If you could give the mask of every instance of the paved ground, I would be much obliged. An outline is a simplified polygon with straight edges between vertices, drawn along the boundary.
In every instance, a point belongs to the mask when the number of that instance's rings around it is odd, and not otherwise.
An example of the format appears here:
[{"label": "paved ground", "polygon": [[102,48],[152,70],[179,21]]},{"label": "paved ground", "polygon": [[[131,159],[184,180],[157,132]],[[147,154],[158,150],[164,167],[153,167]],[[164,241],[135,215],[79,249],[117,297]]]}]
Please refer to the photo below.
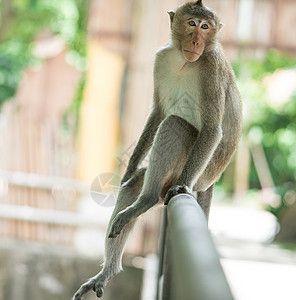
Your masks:
[{"label": "paved ground", "polygon": [[221,262],[235,299],[236,300],[296,300],[296,294],[295,280],[296,276],[296,253],[288,250],[282,249],[278,246],[269,242],[279,228],[275,218],[271,214],[255,209],[228,207],[213,207],[210,226],[218,251],[222,257]]},{"label": "paved ground", "polygon": [[275,263],[244,260],[221,259],[222,265],[234,296],[236,300],[296,300],[296,294],[295,281],[296,275],[296,265],[291,265]]}]

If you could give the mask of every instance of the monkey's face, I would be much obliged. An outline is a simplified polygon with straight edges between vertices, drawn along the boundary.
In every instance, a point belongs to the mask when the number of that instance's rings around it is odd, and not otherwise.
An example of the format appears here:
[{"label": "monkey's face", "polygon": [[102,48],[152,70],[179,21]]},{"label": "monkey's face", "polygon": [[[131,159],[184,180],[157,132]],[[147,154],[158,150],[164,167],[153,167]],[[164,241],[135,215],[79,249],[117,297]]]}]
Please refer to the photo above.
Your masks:
[{"label": "monkey's face", "polygon": [[169,11],[171,23],[172,39],[175,46],[180,50],[187,61],[193,62],[199,59],[202,54],[212,50],[216,44],[217,34],[223,26],[219,19],[216,15],[214,11],[202,5],[201,0],[200,1],[187,3],[177,9],[177,11]]},{"label": "monkey's face", "polygon": [[185,20],[181,23],[182,37],[180,41],[181,50],[184,56],[189,62],[193,62],[197,60],[201,56],[205,49],[207,42],[212,39],[213,34],[214,30],[214,23],[210,20],[204,20],[194,17],[190,17]]}]

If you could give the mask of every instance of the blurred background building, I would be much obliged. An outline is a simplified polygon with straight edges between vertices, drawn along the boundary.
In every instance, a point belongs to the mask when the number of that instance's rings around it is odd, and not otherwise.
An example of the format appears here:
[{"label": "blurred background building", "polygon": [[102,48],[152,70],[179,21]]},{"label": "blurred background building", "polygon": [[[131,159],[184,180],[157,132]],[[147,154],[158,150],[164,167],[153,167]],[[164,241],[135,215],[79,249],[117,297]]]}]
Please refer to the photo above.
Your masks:
[{"label": "blurred background building", "polygon": [[[185,2],[178,0],[41,0],[0,0],[0,296],[0,300],[39,299],[41,292],[44,299],[68,299],[82,282],[97,271],[96,259],[103,254],[103,239],[122,175],[148,115],[153,93],[152,77],[154,54],[169,38],[169,18],[166,12]],[[225,25],[219,38],[233,66],[244,103],[244,128],[239,148],[232,162],[216,186],[210,226],[223,260],[224,266],[237,299],[296,299],[291,280],[296,272],[295,246],[296,236],[296,29],[296,1],[290,0],[204,0],[204,4],[214,9]],[[160,211],[151,211],[148,219],[134,233],[128,246],[125,261],[128,271],[118,277],[106,294],[106,299],[140,299],[141,281],[146,255],[156,251],[160,219]],[[133,280],[136,284],[123,288]]]}]

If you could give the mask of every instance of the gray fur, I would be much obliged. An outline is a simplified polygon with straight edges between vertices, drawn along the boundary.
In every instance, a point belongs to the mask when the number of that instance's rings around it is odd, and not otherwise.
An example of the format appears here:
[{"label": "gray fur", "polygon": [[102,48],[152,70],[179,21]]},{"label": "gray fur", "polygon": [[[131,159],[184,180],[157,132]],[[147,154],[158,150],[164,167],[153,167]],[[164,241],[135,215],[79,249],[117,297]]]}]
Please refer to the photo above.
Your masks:
[{"label": "gray fur", "polygon": [[[116,206],[110,221],[105,243],[105,260],[102,271],[79,288],[73,299],[80,300],[85,293],[92,289],[101,297],[107,281],[121,270],[121,260],[125,243],[129,233],[133,227],[137,217],[145,212],[157,203],[161,199],[167,201],[177,190],[196,191],[198,201],[208,217],[212,197],[213,187],[229,163],[237,145],[240,136],[242,119],[241,114],[241,101],[231,66],[227,61],[216,36],[221,27],[221,23],[215,13],[202,5],[201,1],[184,4],[175,13],[170,12],[172,35],[171,40],[159,50],[156,56],[154,70],[154,98],[152,110],[144,129],[132,156],[123,179]],[[182,43],[189,35],[180,30],[185,17],[193,13],[197,17],[203,19],[210,18],[215,27],[211,34],[206,41],[203,53],[196,61],[190,62],[185,59],[182,53]],[[136,170],[147,154],[151,147],[151,153],[147,169]]]}]

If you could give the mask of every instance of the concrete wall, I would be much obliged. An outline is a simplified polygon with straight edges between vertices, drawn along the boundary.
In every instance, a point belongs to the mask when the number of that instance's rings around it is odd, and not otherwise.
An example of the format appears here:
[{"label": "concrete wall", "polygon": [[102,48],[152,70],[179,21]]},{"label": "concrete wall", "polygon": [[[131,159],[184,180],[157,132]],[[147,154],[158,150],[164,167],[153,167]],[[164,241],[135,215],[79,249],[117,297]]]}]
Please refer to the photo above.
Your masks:
[{"label": "concrete wall", "polygon": [[[0,240],[0,300],[70,300],[78,287],[88,278],[96,274],[99,268],[99,261],[93,259],[78,257],[74,252],[67,250],[20,242]],[[138,300],[141,288],[142,274],[142,270],[131,267],[124,267],[125,271],[112,280],[106,288],[103,300]],[[91,293],[84,298],[86,300],[93,300],[97,299],[94,293]]]}]

